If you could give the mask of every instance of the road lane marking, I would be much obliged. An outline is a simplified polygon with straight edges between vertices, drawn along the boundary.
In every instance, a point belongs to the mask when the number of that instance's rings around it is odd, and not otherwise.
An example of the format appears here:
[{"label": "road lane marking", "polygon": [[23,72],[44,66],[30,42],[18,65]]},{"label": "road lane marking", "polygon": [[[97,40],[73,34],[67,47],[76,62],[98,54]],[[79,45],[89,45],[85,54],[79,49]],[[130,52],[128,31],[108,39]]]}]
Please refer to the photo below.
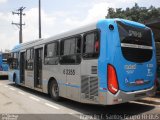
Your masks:
[{"label": "road lane marking", "polygon": [[61,109],[48,103],[45,103],[45,105],[46,105],[53,108],[58,109],[56,110]]},{"label": "road lane marking", "polygon": [[160,103],[160,100],[153,100],[156,102]]},{"label": "road lane marking", "polygon": [[[79,119],[80,119],[80,115],[72,114],[74,113],[68,113],[74,117],[78,118]],[[88,120],[90,119],[85,119]]]},{"label": "road lane marking", "polygon": [[130,103],[135,103],[145,105],[157,107],[160,107],[160,105],[158,105],[146,103],[134,101],[130,101]]},{"label": "road lane marking", "polygon": [[8,86],[6,84],[4,87],[8,88]]},{"label": "road lane marking", "polygon": [[9,89],[14,91],[16,89],[12,88],[9,88]]},{"label": "road lane marking", "polygon": [[30,96],[29,98],[38,102],[40,101],[40,100],[34,97]]},{"label": "road lane marking", "polygon": [[24,95],[26,94],[22,92],[18,92],[19,94]]}]

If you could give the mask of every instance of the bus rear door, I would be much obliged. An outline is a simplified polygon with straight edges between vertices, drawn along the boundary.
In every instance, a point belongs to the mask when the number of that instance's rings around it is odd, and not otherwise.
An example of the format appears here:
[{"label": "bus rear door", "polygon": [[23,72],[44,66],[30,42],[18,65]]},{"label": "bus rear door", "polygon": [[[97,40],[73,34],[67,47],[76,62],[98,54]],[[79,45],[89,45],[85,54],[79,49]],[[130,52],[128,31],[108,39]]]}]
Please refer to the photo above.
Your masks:
[{"label": "bus rear door", "polygon": [[21,84],[25,84],[25,60],[26,62],[25,56],[25,52],[21,52],[20,55],[20,82]]},{"label": "bus rear door", "polygon": [[34,64],[34,86],[35,88],[39,88],[42,89],[42,67],[43,53],[43,48],[37,48],[39,49],[35,49],[35,53]]}]

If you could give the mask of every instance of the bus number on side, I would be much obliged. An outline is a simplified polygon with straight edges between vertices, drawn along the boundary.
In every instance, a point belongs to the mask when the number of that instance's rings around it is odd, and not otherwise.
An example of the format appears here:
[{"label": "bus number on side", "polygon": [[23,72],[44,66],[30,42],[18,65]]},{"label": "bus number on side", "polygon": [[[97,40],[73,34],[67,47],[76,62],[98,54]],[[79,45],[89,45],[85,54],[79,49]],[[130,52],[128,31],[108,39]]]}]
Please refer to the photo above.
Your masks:
[{"label": "bus number on side", "polygon": [[70,75],[75,75],[75,70],[73,69],[64,69],[63,72],[63,74]]}]

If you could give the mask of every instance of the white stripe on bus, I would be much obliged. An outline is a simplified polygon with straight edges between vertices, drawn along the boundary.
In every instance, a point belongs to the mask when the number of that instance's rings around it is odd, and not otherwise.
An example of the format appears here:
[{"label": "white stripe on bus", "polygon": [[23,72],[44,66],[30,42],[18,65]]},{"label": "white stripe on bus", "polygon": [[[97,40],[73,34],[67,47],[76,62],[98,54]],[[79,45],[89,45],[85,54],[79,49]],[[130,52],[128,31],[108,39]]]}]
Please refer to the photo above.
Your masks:
[{"label": "white stripe on bus", "polygon": [[142,45],[132,44],[125,43],[121,43],[121,47],[135,48],[144,49],[153,49],[153,47],[151,46]]}]

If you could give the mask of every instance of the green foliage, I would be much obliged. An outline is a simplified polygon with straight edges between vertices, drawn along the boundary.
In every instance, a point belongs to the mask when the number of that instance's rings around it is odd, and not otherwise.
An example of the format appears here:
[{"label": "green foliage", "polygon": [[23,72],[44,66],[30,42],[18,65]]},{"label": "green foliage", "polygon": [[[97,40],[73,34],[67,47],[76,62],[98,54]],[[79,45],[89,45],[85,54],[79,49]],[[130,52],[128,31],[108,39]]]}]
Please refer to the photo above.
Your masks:
[{"label": "green foliage", "polygon": [[110,18],[121,18],[130,20],[139,22],[144,23],[149,20],[156,19],[156,18],[160,18],[160,8],[156,8],[153,6],[148,7],[150,8],[143,7],[139,7],[139,6],[136,2],[135,5],[131,8],[127,7],[124,11],[122,8],[118,8],[114,9],[115,8],[109,8],[108,11],[108,15],[105,17]]}]

